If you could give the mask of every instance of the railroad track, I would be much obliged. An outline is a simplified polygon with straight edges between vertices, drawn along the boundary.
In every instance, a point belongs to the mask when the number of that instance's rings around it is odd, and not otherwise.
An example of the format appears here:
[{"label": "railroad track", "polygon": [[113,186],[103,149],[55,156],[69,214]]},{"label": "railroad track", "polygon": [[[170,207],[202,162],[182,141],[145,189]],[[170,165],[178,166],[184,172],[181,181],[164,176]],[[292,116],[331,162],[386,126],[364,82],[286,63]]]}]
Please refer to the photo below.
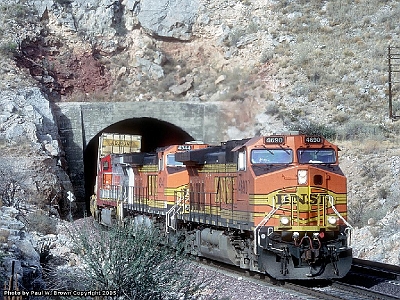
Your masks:
[{"label": "railroad track", "polygon": [[[298,284],[288,283],[287,287],[292,288],[303,293],[307,293],[308,288],[321,294],[317,295],[323,299],[334,299],[357,300],[364,299],[368,300],[372,299],[383,300],[387,300],[400,299],[400,267],[369,261],[357,259],[353,259],[352,267],[350,271],[343,279],[337,280],[327,281],[324,286],[311,286],[312,282]],[[300,289],[305,287],[305,291]],[[304,286],[305,284],[309,286]]]},{"label": "railroad track", "polygon": [[351,270],[347,276],[341,280],[333,282],[336,284],[341,285],[345,288],[344,284],[352,287],[356,286],[360,288],[361,293],[379,293],[380,295],[379,299],[400,299],[400,267],[376,262],[358,259],[354,258]]},{"label": "railroad track", "polygon": [[314,287],[304,286],[304,284],[285,283],[285,287],[294,290],[303,294],[309,295],[317,299],[334,300],[332,299],[353,300],[387,300],[400,299],[394,295],[372,290],[358,286],[356,286],[340,282],[333,282],[324,286]]},{"label": "railroad track", "polygon": [[348,275],[340,280],[321,280],[299,281],[277,281],[264,275],[235,268],[236,267],[213,261],[203,260],[205,265],[214,268],[219,271],[236,274],[262,285],[268,285],[290,290],[305,296],[305,299],[316,299],[335,300],[339,299],[346,300],[387,300],[400,299],[400,267],[382,264],[379,263],[354,259],[352,268]]}]

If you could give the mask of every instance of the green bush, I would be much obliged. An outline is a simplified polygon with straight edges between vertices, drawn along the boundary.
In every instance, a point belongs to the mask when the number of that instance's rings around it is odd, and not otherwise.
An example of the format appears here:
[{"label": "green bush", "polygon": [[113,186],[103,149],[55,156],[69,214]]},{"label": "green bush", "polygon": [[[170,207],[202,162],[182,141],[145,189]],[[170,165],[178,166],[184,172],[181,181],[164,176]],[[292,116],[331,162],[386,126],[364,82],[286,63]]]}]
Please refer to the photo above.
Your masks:
[{"label": "green bush", "polygon": [[298,131],[302,134],[310,135],[315,136],[323,136],[324,138],[332,140],[336,137],[336,130],[323,124],[318,124],[311,122],[305,122],[303,123],[293,124],[290,126],[290,130],[297,131]]},{"label": "green bush", "polygon": [[[74,272],[73,278],[69,277],[70,284],[79,289],[86,290],[101,290],[116,291],[118,299],[192,299],[198,293],[200,285],[204,283],[196,283],[197,272],[182,253],[175,251],[161,243],[166,238],[155,228],[142,225],[127,225],[123,227],[114,226],[107,229],[86,225],[70,231],[74,251],[81,257],[83,267],[82,272]],[[61,285],[54,288],[63,289],[70,287],[62,286],[66,281],[62,280]]]},{"label": "green bush", "polygon": [[17,51],[18,47],[18,45],[14,42],[4,42],[0,44],[0,53],[9,57],[10,57]]},{"label": "green bush", "polygon": [[42,211],[43,210],[38,210],[34,212],[27,215],[26,218],[29,231],[35,231],[39,232],[43,234],[56,234],[57,232],[57,228],[58,220],[55,218],[49,216],[48,212]]},{"label": "green bush", "polygon": [[344,140],[364,140],[365,138],[369,138],[373,137],[376,141],[382,139],[385,135],[387,130],[383,126],[371,124],[366,121],[358,120],[352,120],[343,125],[343,126],[338,132],[338,138]]},{"label": "green bush", "polygon": [[266,106],[266,110],[265,113],[272,116],[274,115],[278,115],[280,111],[278,105],[275,103],[271,103]]}]

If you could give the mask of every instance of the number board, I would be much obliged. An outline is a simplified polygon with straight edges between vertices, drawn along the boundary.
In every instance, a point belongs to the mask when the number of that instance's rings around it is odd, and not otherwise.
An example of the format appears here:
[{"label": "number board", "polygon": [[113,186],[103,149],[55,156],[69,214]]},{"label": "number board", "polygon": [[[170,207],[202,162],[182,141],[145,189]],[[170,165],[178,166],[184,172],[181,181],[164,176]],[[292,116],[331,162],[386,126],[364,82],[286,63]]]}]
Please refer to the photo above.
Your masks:
[{"label": "number board", "polygon": [[312,144],[319,144],[323,143],[323,138],[318,136],[306,136],[305,139],[305,143]]},{"label": "number board", "polygon": [[268,137],[265,137],[265,144],[283,144],[285,140],[283,136],[272,136]]},{"label": "number board", "polygon": [[186,151],[191,150],[191,146],[189,145],[178,145],[178,150],[181,151]]}]

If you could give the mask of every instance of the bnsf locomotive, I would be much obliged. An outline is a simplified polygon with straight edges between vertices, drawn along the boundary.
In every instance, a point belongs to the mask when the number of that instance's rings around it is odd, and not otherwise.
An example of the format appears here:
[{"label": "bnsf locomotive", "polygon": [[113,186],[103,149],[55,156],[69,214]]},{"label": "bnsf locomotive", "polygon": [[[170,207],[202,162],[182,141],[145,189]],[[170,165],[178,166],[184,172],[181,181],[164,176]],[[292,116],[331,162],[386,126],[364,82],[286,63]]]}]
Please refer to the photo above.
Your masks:
[{"label": "bnsf locomotive", "polygon": [[[218,146],[210,146],[203,143],[195,142],[161,148],[154,153],[136,153],[131,149],[127,151],[111,151],[100,153],[95,194],[92,198],[91,212],[101,223],[108,224],[123,220],[125,216],[131,215],[138,220],[153,220],[165,227],[165,232],[172,239],[184,242],[186,251],[194,255],[210,258],[253,271],[267,274],[277,279],[322,279],[341,278],[349,271],[352,260],[352,251],[350,247],[351,227],[347,221],[346,179],[338,164],[338,147],[321,137],[296,134],[282,134],[248,139],[227,141]],[[100,144],[104,148],[123,145],[131,147],[133,140],[132,136],[122,139],[116,135],[102,136]]]}]

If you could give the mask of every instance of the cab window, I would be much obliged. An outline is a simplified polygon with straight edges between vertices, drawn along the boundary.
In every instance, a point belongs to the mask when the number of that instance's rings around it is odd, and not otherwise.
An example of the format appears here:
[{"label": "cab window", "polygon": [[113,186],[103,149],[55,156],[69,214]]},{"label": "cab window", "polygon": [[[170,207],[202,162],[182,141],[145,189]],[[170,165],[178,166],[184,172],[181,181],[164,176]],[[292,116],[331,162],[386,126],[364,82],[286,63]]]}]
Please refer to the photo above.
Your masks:
[{"label": "cab window", "polygon": [[336,153],[334,149],[300,149],[297,151],[298,157],[298,159],[299,163],[304,164],[331,164],[336,162]]},{"label": "cab window", "polygon": [[254,164],[287,164],[292,163],[293,159],[293,151],[290,149],[254,149],[251,153],[251,163]]},{"label": "cab window", "polygon": [[238,171],[245,171],[246,169],[246,151],[242,151],[238,152]]},{"label": "cab window", "polygon": [[184,167],[184,166],[183,162],[179,162],[175,160],[175,154],[168,154],[167,157],[167,166]]}]

